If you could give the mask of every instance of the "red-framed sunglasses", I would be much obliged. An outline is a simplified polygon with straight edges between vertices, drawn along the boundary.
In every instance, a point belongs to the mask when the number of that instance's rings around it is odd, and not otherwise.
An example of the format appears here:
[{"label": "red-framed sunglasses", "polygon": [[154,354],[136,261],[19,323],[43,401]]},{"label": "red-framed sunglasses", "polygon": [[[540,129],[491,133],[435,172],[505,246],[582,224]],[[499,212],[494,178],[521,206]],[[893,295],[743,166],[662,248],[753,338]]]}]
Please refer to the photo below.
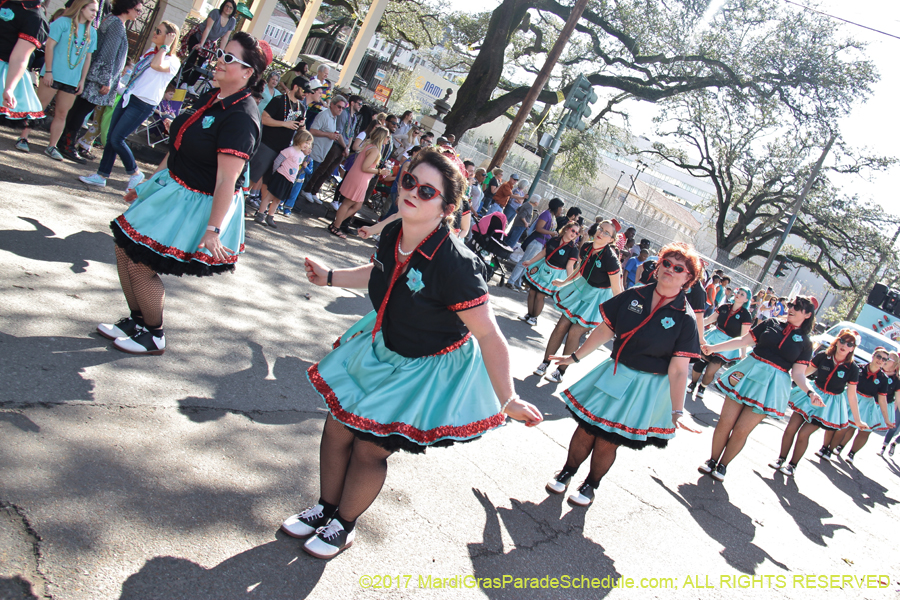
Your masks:
[{"label": "red-framed sunglasses", "polygon": [[667,259],[663,259],[662,266],[667,269],[670,269],[676,273],[680,274],[686,272],[686,267],[680,265],[676,265]]},{"label": "red-framed sunglasses", "polygon": [[429,184],[420,184],[415,176],[408,172],[405,172],[401,178],[400,184],[403,189],[408,191],[415,190],[419,198],[427,201],[442,195],[435,187]]}]

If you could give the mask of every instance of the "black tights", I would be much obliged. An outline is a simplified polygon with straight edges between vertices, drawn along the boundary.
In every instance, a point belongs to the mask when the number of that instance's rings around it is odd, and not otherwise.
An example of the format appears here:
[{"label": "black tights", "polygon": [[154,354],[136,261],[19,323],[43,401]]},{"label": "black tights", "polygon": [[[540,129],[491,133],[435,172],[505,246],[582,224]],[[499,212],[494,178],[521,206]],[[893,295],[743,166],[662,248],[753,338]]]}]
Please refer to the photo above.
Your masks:
[{"label": "black tights", "polygon": [[[579,346],[581,336],[587,331],[587,328],[577,324],[572,323],[565,315],[562,315],[550,336],[543,360],[548,363],[550,362],[549,357],[557,352],[565,339],[565,346],[563,351],[563,355],[567,356],[572,354]],[[567,366],[560,366],[559,371],[565,372]]]},{"label": "black tights", "polygon": [[591,486],[596,488],[601,480],[610,469],[615,461],[618,445],[593,435],[583,427],[579,425],[573,435],[569,446],[567,459],[564,470],[574,473],[587,458],[591,454],[590,470],[586,480]]},{"label": "black tights", "polygon": [[528,315],[536,318],[542,313],[544,306],[546,295],[537,291],[533,288],[529,289],[527,302],[528,310]]},{"label": "black tights", "polygon": [[385,481],[387,469],[387,459],[393,453],[373,443],[356,438],[350,429],[329,415],[326,420],[320,446],[320,488],[322,501],[339,507],[338,514],[341,519],[353,523],[376,499]]},{"label": "black tights", "polygon": [[147,327],[151,329],[162,329],[165,294],[164,284],[158,274],[148,266],[132,261],[121,247],[116,244],[115,249],[117,264],[117,269],[122,289],[132,315],[139,315]]}]

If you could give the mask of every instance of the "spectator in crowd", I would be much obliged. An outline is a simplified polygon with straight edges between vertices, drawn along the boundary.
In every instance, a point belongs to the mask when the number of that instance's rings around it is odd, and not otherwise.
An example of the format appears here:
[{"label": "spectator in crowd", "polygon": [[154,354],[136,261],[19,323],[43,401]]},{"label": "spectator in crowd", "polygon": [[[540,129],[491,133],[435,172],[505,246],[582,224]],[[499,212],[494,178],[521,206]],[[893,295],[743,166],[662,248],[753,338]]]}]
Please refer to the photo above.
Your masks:
[{"label": "spectator in crowd", "polygon": [[298,77],[302,77],[308,84],[311,78],[308,65],[304,60],[300,59],[296,65],[291,69],[285,72],[281,77],[277,85],[277,89],[283,94],[287,93],[294,80]]},{"label": "spectator in crowd", "polygon": [[[348,105],[347,99],[340,95],[336,95],[332,99],[328,109],[319,113],[308,129],[314,137],[314,141],[311,156],[314,163],[314,170],[311,179],[307,181],[305,188],[302,194],[307,201],[322,204],[316,193],[324,181],[331,173],[319,168],[334,155],[333,152],[337,152],[339,156],[348,156],[350,143],[346,141],[340,130],[338,118]],[[337,146],[337,150],[333,150],[333,146]]]},{"label": "spectator in crowd", "polygon": [[97,172],[89,176],[82,176],[78,178],[85,184],[104,188],[114,166],[116,155],[120,158],[126,171],[130,176],[126,189],[133,189],[144,180],[145,176],[139,169],[126,140],[150,115],[163,98],[166,88],[179,69],[179,62],[175,56],[175,44],[178,40],[179,28],[173,23],[164,20],[156,29],[152,41],[153,47],[142,55],[138,61],[121,99],[114,110],[110,123],[107,141]]},{"label": "spectator in crowd", "polygon": [[280,75],[277,71],[273,71],[268,75],[265,86],[262,93],[262,97],[259,103],[259,109],[261,114],[264,111],[269,102],[275,97],[282,94],[277,88],[277,85],[280,81]]},{"label": "spectator in crowd", "polygon": [[[321,161],[314,159],[317,163],[312,176],[307,182],[304,191],[318,200],[318,194],[323,184],[330,179],[341,163],[349,156],[351,144],[358,133],[357,128],[359,117],[359,111],[362,105],[362,97],[352,94],[347,100],[336,106],[333,102],[329,110],[333,115],[338,105],[344,107],[337,111],[335,119],[335,127],[341,138],[332,144]],[[335,199],[335,210],[341,203]],[[309,196],[303,195],[309,201]],[[315,128],[314,122],[310,127]]]},{"label": "spectator in crowd", "polygon": [[78,154],[76,144],[78,134],[88,115],[94,110],[94,119],[99,129],[99,122],[103,111],[97,109],[112,106],[116,98],[120,77],[127,60],[128,44],[125,25],[128,21],[136,19],[141,13],[143,0],[116,0],[112,7],[112,13],[104,19],[97,31],[97,48],[92,56],[83,91],[75,100],[67,115],[59,147],[61,154],[67,158],[81,164],[86,161]]},{"label": "spectator in crowd", "polygon": [[[37,94],[44,111],[48,108],[52,100],[56,99],[53,121],[50,126],[50,138],[44,153],[49,157],[62,162],[63,157],[57,147],[65,126],[67,114],[84,89],[93,53],[97,47],[97,32],[92,23],[98,11],[97,0],[75,0],[64,11],[61,16],[50,24],[49,33],[45,47],[45,62]],[[26,125],[16,146],[19,150],[28,151],[28,139],[31,128]]]},{"label": "spectator in crowd", "polygon": [[626,248],[626,241],[630,240],[633,242],[634,238],[636,234],[636,229],[633,227],[628,227],[624,233],[620,233],[617,237],[615,243],[617,248],[620,252]]},{"label": "spectator in crowd", "polygon": [[311,149],[313,138],[307,130],[300,130],[294,135],[292,145],[282,150],[273,165],[276,170],[265,175],[267,193],[254,217],[256,223],[265,224],[272,228],[277,228],[274,218],[277,208],[282,201],[289,197],[292,187],[300,173],[301,165],[308,155]]},{"label": "spectator in crowd", "polygon": [[308,125],[314,121],[315,117],[329,105],[332,98],[333,85],[328,78],[330,71],[328,65],[322,64],[317,68],[315,77],[310,80],[311,88],[313,83],[318,83],[324,88],[320,100],[313,102],[308,109],[306,116]]},{"label": "spectator in crowd", "polygon": [[207,58],[211,57],[216,48],[223,48],[228,40],[229,33],[235,29],[236,25],[235,12],[237,8],[235,0],[225,0],[218,9],[213,9],[208,15],[204,23],[193,28],[186,37],[187,58],[184,64],[184,80],[192,89],[201,76],[201,72],[193,67],[199,63],[203,63]]},{"label": "spectator in crowd", "polygon": [[484,193],[482,185],[486,176],[486,170],[483,168],[477,168],[474,172],[472,179],[469,181],[470,185],[470,193],[469,200],[472,211],[479,213],[483,203]]},{"label": "spectator in crowd", "polygon": [[519,241],[521,236],[534,220],[537,215],[537,208],[541,198],[540,194],[535,194],[518,209],[513,217],[510,231],[506,239],[506,245],[514,248]]},{"label": "spectator in crowd", "polygon": [[365,199],[370,180],[376,175],[386,175],[391,172],[389,168],[379,168],[382,158],[382,152],[390,137],[388,129],[377,125],[366,139],[342,181],[338,191],[342,201],[335,215],[334,221],[328,226],[328,232],[346,240],[346,236],[341,230],[344,221],[356,214]]},{"label": "spectator in crowd", "polygon": [[501,168],[496,167],[488,173],[484,181],[483,186],[482,215],[486,214],[491,210],[494,205],[494,195],[502,184],[502,178],[503,172]]},{"label": "spectator in crowd", "polygon": [[706,306],[704,316],[708,316],[712,314],[717,305],[716,300],[721,284],[721,276],[715,273],[706,287]]},{"label": "spectator in crowd", "polygon": [[398,126],[396,130],[392,135],[395,147],[404,147],[404,151],[406,149],[404,143],[410,132],[415,129],[414,118],[414,113],[410,110],[405,110],[400,117]]},{"label": "spectator in crowd", "polygon": [[504,210],[507,217],[508,222],[512,222],[520,208],[525,205],[525,201],[527,198],[527,192],[530,185],[529,180],[521,179],[516,184],[513,189],[509,202]]},{"label": "spectator in crowd", "polygon": [[[505,209],[511,197],[513,188],[518,181],[519,177],[517,174],[513,173],[507,181],[501,185],[499,187],[493,194],[493,203],[488,211],[489,213],[498,212],[505,212]],[[509,216],[507,216],[507,220],[509,220]]]},{"label": "spectator in crowd", "polygon": [[649,250],[645,249],[641,249],[638,256],[631,257],[625,264],[623,268],[625,275],[625,289],[629,289],[635,285],[637,280],[637,270],[649,257]]},{"label": "spectator in crowd", "polygon": [[576,206],[574,206],[569,208],[564,216],[556,215],[556,225],[555,229],[559,231],[566,225],[572,222],[576,222],[583,226],[582,209]]},{"label": "spectator in crowd", "polygon": [[532,231],[521,244],[525,253],[510,275],[509,285],[514,288],[521,288],[522,278],[525,272],[525,262],[530,261],[542,251],[547,241],[559,235],[554,225],[556,217],[561,213],[565,203],[560,198],[552,198],[547,209],[541,213],[533,223]]}]

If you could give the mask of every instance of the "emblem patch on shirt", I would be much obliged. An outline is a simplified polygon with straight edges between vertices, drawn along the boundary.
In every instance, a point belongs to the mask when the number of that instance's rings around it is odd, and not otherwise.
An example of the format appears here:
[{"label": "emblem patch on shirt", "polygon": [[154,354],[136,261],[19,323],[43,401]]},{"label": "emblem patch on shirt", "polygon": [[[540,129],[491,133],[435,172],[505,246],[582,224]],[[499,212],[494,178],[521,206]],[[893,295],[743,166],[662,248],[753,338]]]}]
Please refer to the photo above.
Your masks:
[{"label": "emblem patch on shirt", "polygon": [[628,311],[629,310],[638,314],[642,314],[643,308],[639,301],[635,299],[631,303],[628,307]]},{"label": "emblem patch on shirt", "polygon": [[559,255],[561,256],[565,254],[565,250],[564,249],[559,251]]},{"label": "emblem patch on shirt", "polygon": [[417,270],[413,268],[408,271],[407,276],[407,286],[411,289],[414,294],[420,291],[425,287],[422,278],[422,274]]},{"label": "emblem patch on shirt", "polygon": [[845,373],[843,370],[841,370],[836,373],[839,378],[843,378]]},{"label": "emblem patch on shirt", "polygon": [[798,334],[794,334],[791,339],[795,342],[802,342],[802,336]]},{"label": "emblem patch on shirt", "polygon": [[875,384],[879,384],[880,383],[879,379],[876,378],[874,381]]},{"label": "emblem patch on shirt", "polygon": [[736,320],[739,320],[740,318],[740,314],[736,314],[735,317]]},{"label": "emblem patch on shirt", "polygon": [[14,11],[8,8],[2,8],[0,11],[0,19],[6,21],[10,21],[15,17]]},{"label": "emblem patch on shirt", "polygon": [[661,322],[662,326],[666,329],[668,329],[675,325],[675,321],[670,317],[666,317],[661,320]]},{"label": "emblem patch on shirt", "polygon": [[202,119],[202,128],[206,129],[210,127],[214,123],[215,117],[211,116],[207,116]]}]

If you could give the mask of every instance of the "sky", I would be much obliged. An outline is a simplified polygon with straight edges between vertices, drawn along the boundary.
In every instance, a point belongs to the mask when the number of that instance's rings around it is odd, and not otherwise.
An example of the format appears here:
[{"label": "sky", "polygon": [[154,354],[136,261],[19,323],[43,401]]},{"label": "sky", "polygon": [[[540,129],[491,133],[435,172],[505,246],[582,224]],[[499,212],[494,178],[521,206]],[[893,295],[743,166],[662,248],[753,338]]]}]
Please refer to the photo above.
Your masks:
[{"label": "sky", "polygon": [[[865,148],[872,154],[900,157],[900,71],[894,65],[896,56],[900,54],[900,40],[848,24],[842,24],[843,30],[853,37],[868,44],[867,55],[875,63],[882,79],[873,86],[873,94],[866,103],[858,106],[851,115],[840,123],[843,138],[855,147]],[[818,9],[844,19],[862,24],[900,37],[900,3],[895,0],[858,0],[854,3],[843,0],[818,0]],[[900,215],[900,194],[897,183],[900,178],[900,165],[888,171],[875,175],[871,182],[857,176],[848,176],[836,181],[843,191],[877,203],[892,213]],[[644,102],[633,102],[625,106],[631,115],[630,123],[633,133],[652,137],[652,119],[656,112],[654,105]],[[449,0],[453,10],[475,12],[493,9],[501,3],[497,0]],[[789,3],[788,8],[799,11],[804,9]]]}]

